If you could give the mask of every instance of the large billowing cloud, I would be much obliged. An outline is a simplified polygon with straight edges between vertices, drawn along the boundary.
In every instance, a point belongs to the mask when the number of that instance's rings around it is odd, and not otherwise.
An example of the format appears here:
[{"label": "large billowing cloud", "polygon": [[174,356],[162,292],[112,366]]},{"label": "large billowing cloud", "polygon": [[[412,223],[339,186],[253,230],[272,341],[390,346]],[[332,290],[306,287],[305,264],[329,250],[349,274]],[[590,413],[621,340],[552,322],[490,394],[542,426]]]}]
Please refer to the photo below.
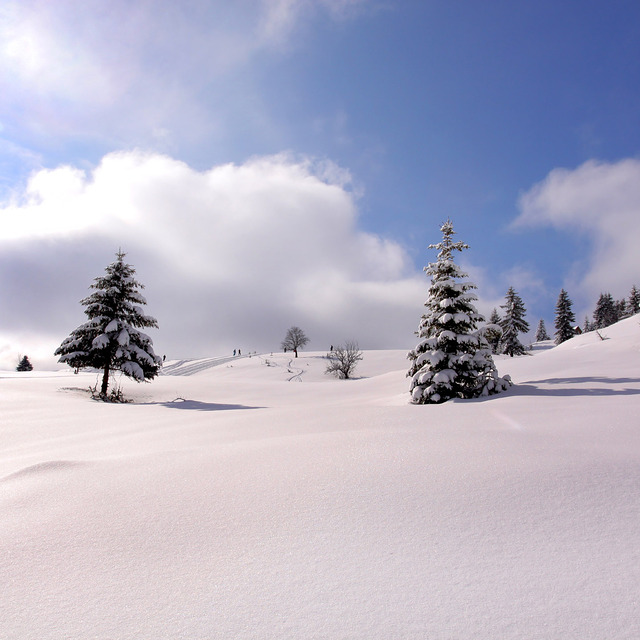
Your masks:
[{"label": "large billowing cloud", "polygon": [[356,198],[350,190],[348,173],[330,163],[283,155],[255,158],[241,165],[223,165],[201,172],[167,156],[140,152],[122,152],[106,155],[98,167],[89,172],[66,166],[34,173],[25,190],[0,209],[0,296],[2,303],[0,358],[14,359],[17,352],[51,351],[84,317],[78,301],[88,293],[88,287],[122,247],[146,288],[149,312],[158,318],[161,330],[153,336],[159,351],[171,357],[198,357],[241,348],[248,351],[277,349],[287,327],[296,323],[311,337],[310,348],[322,350],[351,337],[367,348],[410,348],[427,287],[424,277],[415,273],[401,246],[357,229]]},{"label": "large billowing cloud", "polygon": [[[640,159],[626,159],[615,163],[590,161],[573,170],[555,169],[546,178],[523,195],[520,201],[521,213],[514,224],[518,227],[549,226],[568,233],[585,235],[589,240],[589,251],[575,268],[566,285],[579,297],[593,304],[600,292],[609,291],[617,298],[626,297],[633,283],[640,284],[640,252],[637,247],[640,236]],[[545,252],[541,246],[541,256]]]}]

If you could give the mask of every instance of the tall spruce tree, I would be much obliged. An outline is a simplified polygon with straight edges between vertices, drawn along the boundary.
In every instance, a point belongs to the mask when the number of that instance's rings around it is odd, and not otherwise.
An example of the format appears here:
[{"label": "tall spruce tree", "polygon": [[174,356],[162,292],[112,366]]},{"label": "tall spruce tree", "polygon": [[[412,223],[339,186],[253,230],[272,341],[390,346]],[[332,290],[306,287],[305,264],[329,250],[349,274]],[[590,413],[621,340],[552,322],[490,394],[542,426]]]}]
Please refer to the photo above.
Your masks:
[{"label": "tall spruce tree", "polygon": [[506,311],[500,323],[503,332],[501,340],[501,352],[510,356],[526,354],[526,349],[520,341],[518,337],[519,333],[525,333],[529,331],[529,325],[524,318],[526,314],[526,309],[522,300],[511,286],[507,292],[505,304],[500,307]]},{"label": "tall spruce tree", "polygon": [[536,334],[536,341],[540,342],[551,339],[547,332],[545,324],[543,319],[540,319],[537,329]]},{"label": "tall spruce tree", "polygon": [[593,314],[595,327],[597,329],[604,328],[613,324],[619,320],[619,310],[617,305],[610,293],[602,293],[597,301],[596,308]]},{"label": "tall spruce tree", "polygon": [[572,310],[572,303],[566,291],[562,289],[558,298],[555,309],[556,314],[555,317],[555,344],[558,345],[575,336],[574,328],[575,316]]},{"label": "tall spruce tree", "polygon": [[630,315],[634,315],[640,312],[640,293],[635,284],[632,287],[628,300],[627,307],[628,312]]},{"label": "tall spruce tree", "polygon": [[477,325],[484,320],[471,302],[477,298],[471,291],[477,287],[464,279],[468,276],[454,263],[453,252],[469,248],[464,242],[453,242],[454,229],[451,221],[447,220],[440,229],[443,235],[443,241],[428,248],[439,250],[437,262],[428,264],[424,270],[431,278],[425,312],[422,316],[417,333],[420,340],[417,346],[407,354],[412,366],[406,375],[411,378],[410,390],[412,402],[416,404],[441,403],[452,398],[473,398],[498,393],[508,388],[511,382],[509,377],[499,377],[483,332],[477,329]]},{"label": "tall spruce tree", "polygon": [[84,311],[89,321],[74,330],[54,353],[60,357],[58,362],[64,362],[77,369],[89,367],[101,370],[103,374],[100,395],[106,399],[110,371],[117,370],[139,382],[153,379],[159,372],[161,360],[154,352],[151,338],[138,329],[158,326],[154,317],[144,315],[141,306],[147,303],[139,290],[145,287],[134,279],[135,269],[123,261],[125,254],[119,251],[115,262],[105,268],[106,275],[96,278],[91,287],[95,291],[80,302],[86,307]]}]

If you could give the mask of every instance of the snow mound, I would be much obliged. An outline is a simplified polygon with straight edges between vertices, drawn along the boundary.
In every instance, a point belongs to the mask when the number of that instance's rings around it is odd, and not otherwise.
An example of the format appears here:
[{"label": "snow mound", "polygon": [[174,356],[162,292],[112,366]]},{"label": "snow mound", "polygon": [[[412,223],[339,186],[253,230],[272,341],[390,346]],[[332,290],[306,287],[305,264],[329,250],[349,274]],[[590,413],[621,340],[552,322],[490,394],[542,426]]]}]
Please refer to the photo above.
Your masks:
[{"label": "snow mound", "polygon": [[515,382],[546,378],[552,379],[580,377],[586,381],[598,379],[608,379],[612,381],[625,378],[635,380],[639,377],[640,347],[640,314],[621,321],[597,332],[590,332],[576,336],[550,349],[534,352],[534,356],[524,356],[514,359],[502,357],[497,358],[502,368],[508,368]]},{"label": "snow mound", "polygon": [[58,472],[63,472],[85,464],[84,462],[63,460],[54,460],[40,463],[26,467],[5,477],[0,478],[0,482],[4,482],[29,477],[39,477],[43,475]]}]

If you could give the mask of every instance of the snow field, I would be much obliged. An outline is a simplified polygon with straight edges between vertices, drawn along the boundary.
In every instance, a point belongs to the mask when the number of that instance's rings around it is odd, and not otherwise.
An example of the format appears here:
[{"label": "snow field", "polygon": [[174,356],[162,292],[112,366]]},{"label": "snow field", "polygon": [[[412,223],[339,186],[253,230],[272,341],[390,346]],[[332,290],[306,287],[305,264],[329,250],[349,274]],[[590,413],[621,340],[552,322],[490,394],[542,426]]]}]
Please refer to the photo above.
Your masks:
[{"label": "snow field", "polygon": [[487,399],[422,406],[408,405],[408,362],[402,352],[366,352],[353,380],[341,381],[325,376],[323,353],[302,354],[296,361],[284,353],[239,359],[183,376],[163,375],[150,384],[122,383],[134,404],[112,405],[91,401],[80,389],[95,383],[95,374],[0,372],[0,571],[4,584],[0,607],[0,639],[119,638],[528,638],[639,638],[640,560],[640,329],[638,316],[606,329],[607,341],[591,333],[531,356],[496,358],[500,374],[510,374],[516,384],[510,391]]}]

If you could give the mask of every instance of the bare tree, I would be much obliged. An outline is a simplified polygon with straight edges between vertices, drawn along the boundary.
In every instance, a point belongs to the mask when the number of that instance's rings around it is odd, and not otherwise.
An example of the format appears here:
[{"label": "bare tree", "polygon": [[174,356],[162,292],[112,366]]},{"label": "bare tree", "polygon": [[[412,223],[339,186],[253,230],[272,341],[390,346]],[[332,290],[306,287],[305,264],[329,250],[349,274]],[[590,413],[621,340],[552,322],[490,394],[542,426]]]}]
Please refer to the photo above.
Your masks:
[{"label": "bare tree", "polygon": [[349,379],[352,375],[359,361],[363,359],[363,355],[356,341],[346,341],[344,346],[339,346],[335,348],[327,354],[329,362],[325,371],[328,374],[333,374],[342,379]]},{"label": "bare tree", "polygon": [[286,351],[294,351],[296,359],[298,356],[298,349],[302,349],[309,341],[309,339],[305,334],[302,329],[296,326],[293,326],[287,330],[285,337],[280,346]]}]

